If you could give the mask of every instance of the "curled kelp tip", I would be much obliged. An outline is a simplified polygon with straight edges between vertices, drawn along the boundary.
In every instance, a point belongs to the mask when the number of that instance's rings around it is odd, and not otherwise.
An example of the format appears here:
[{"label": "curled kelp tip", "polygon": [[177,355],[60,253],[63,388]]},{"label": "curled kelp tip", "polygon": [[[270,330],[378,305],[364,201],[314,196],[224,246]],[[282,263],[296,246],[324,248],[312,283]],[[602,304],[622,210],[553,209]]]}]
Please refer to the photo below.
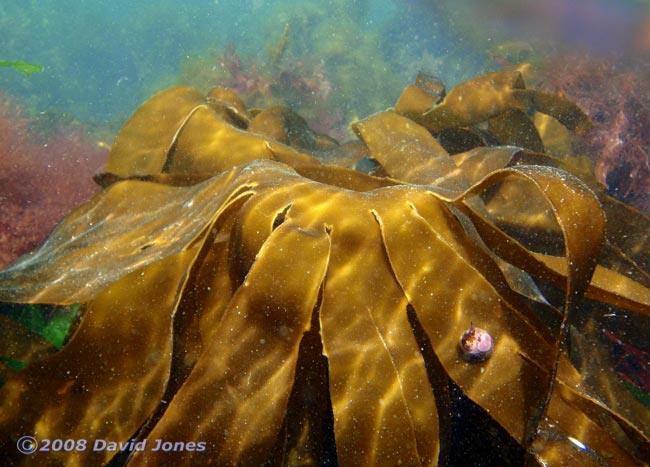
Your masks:
[{"label": "curled kelp tip", "polygon": [[[393,109],[373,115],[353,125],[359,140],[343,146],[312,131],[303,119],[284,107],[252,112],[232,92],[216,89],[206,97],[190,87],[176,87],[156,95],[136,112],[115,141],[98,196],[71,213],[38,252],[0,273],[0,300],[22,302],[84,303],[82,320],[62,350],[35,363],[40,343],[34,340],[34,350],[21,349],[27,368],[9,374],[0,392],[0,438],[6,441],[8,463],[167,465],[298,465],[468,465],[453,458],[460,442],[449,435],[465,419],[448,396],[453,389],[492,418],[520,453],[481,452],[503,465],[522,465],[524,452],[543,465],[559,460],[616,467],[646,463],[650,419],[622,386],[605,398],[597,384],[609,387],[617,382],[589,377],[578,363],[586,346],[567,346],[566,329],[581,333],[584,299],[642,321],[650,316],[650,226],[646,218],[632,215],[586,179],[591,175],[546,150],[571,147],[562,137],[585,129],[585,117],[561,97],[529,91],[518,73],[496,73],[472,79],[447,92],[437,79],[421,74]],[[26,432],[50,439],[102,439],[108,442],[155,446],[157,439],[204,443],[205,451],[139,451],[119,459],[109,450],[23,454],[11,449]],[[489,430],[481,424],[470,426],[479,439],[492,439]],[[633,219],[634,234],[617,227],[619,219]],[[567,132],[544,130],[550,121]],[[490,443],[476,443],[475,450],[489,449]],[[348,167],[368,167],[372,175]]]}]

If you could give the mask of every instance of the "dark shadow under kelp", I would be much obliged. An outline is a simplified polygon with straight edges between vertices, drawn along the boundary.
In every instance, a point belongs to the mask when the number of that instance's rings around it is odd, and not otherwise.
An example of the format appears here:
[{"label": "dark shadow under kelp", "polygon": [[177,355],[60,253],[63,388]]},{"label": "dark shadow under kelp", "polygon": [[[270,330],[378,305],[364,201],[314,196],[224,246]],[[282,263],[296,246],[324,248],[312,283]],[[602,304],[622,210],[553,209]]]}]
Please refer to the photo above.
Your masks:
[{"label": "dark shadow under kelp", "polygon": [[[494,73],[460,84],[448,93],[437,80],[422,75],[404,91],[394,109],[378,113],[353,125],[360,140],[343,145],[312,132],[300,117],[283,107],[251,113],[231,91],[215,89],[206,97],[188,87],[176,87],[157,95],[139,109],[118,136],[100,183],[103,191],[65,218],[39,251],[22,258],[0,274],[0,300],[22,303],[83,304],[81,323],[63,350],[14,374],[1,389],[0,440],[5,458],[20,465],[127,463],[131,465],[442,465],[460,460],[449,446],[458,446],[460,398],[473,402],[481,421],[490,416],[504,434],[496,435],[490,424],[474,427],[485,444],[509,438],[515,460],[525,454],[527,465],[630,466],[648,462],[650,416],[618,377],[614,366],[598,368],[591,362],[609,362],[599,331],[605,326],[619,334],[626,323],[646,329],[650,312],[648,218],[608,197],[576,158],[546,156],[545,146],[558,138],[560,125],[577,133],[587,131],[591,122],[576,106],[560,97],[527,89],[519,73]],[[21,456],[15,448],[17,440],[28,433],[38,440],[56,438],[125,443],[125,452],[86,449]],[[474,326],[488,331],[494,340],[492,355],[482,362],[465,360],[459,345],[460,334]],[[171,442],[169,451],[155,449],[158,440]],[[367,174],[349,167],[369,167]]]}]

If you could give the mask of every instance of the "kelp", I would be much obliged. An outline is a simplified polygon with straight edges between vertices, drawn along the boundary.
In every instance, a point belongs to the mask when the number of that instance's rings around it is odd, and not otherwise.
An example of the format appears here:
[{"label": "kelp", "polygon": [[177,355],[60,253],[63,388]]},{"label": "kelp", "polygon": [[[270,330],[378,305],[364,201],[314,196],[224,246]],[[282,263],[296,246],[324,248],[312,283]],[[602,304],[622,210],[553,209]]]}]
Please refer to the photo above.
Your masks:
[{"label": "kelp", "polygon": [[[601,373],[593,363],[610,361],[596,329],[631,321],[647,329],[650,300],[648,285],[649,219],[609,198],[574,158],[545,155],[546,139],[557,149],[558,133],[546,131],[551,120],[577,133],[588,129],[588,117],[564,98],[526,89],[518,73],[485,75],[457,86],[447,96],[440,82],[423,75],[406,89],[395,108],[369,117],[353,126],[361,141],[343,146],[311,131],[302,119],[283,107],[250,113],[233,93],[216,89],[206,98],[191,88],[179,87],[162,92],[140,108],[117,137],[97,196],[68,215],[39,250],[22,258],[0,273],[0,300],[21,303],[83,304],[81,322],[63,349],[14,373],[1,388],[0,441],[7,460],[20,465],[311,465],[448,465],[453,434],[450,391],[456,387],[521,446],[527,465],[637,466],[649,461],[650,415],[608,368]],[[481,362],[464,360],[458,338],[472,325],[488,331],[495,343],[491,357]],[[22,437],[87,440],[88,447],[21,455],[15,444]],[[626,236],[612,219],[630,218],[636,231]],[[343,160],[372,174],[330,164]]]}]

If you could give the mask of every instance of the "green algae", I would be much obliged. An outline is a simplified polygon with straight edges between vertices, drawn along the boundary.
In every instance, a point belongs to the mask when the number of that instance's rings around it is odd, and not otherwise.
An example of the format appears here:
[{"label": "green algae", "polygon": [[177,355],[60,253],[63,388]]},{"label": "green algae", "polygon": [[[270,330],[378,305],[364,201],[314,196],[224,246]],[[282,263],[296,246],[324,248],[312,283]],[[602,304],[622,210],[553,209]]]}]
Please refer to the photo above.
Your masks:
[{"label": "green algae", "polygon": [[26,62],[22,61],[0,61],[0,66],[13,68],[18,71],[22,73],[26,76],[30,76],[32,74],[36,72],[41,72],[45,69],[40,65]]}]

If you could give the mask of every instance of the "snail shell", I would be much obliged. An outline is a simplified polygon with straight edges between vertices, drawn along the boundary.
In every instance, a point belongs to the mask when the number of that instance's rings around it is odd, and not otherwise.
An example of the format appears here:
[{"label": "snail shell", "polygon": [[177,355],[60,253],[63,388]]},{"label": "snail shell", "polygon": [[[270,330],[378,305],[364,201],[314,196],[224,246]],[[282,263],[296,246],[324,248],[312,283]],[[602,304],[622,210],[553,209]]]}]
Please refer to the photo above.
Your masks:
[{"label": "snail shell", "polygon": [[487,360],[491,356],[494,344],[493,340],[489,333],[483,329],[476,327],[475,328],[471,322],[470,328],[463,333],[460,338],[460,346],[463,357],[466,361],[473,362],[479,362]]}]

